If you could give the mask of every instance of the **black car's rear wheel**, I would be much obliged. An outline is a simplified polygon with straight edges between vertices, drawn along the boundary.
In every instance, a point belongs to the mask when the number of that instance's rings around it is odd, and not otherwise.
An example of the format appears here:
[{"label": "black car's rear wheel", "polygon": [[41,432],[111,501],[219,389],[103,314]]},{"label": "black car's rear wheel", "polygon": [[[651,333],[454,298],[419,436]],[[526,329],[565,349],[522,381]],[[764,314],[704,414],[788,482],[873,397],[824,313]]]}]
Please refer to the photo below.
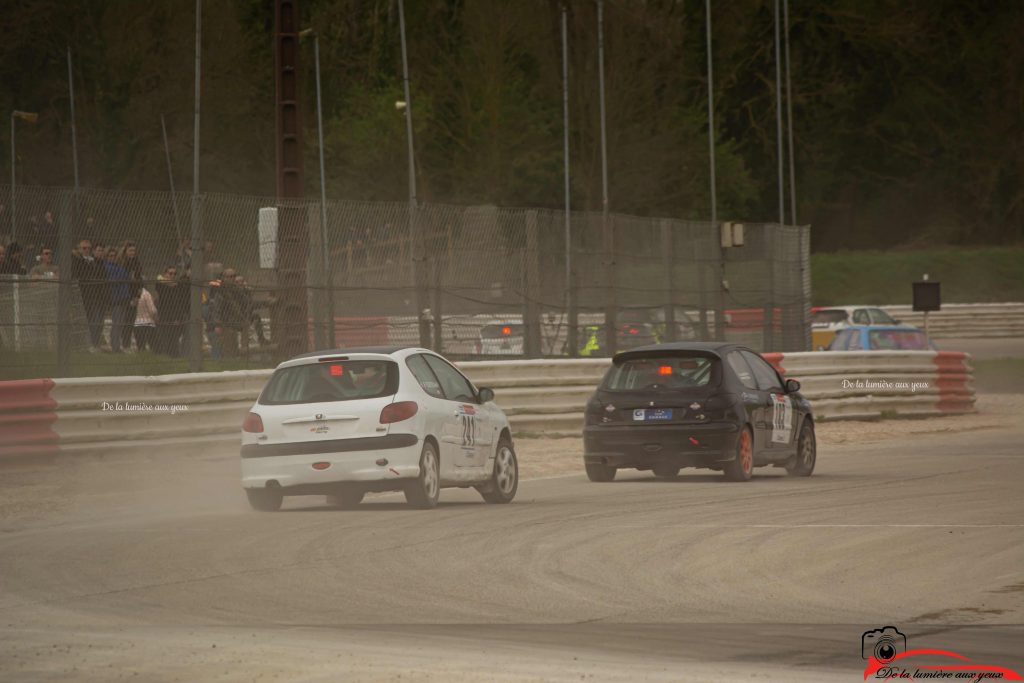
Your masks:
[{"label": "black car's rear wheel", "polygon": [[671,479],[677,477],[681,469],[681,468],[670,463],[660,463],[652,468],[653,473],[657,478],[666,479]]},{"label": "black car's rear wheel", "polygon": [[615,478],[617,470],[613,467],[599,463],[585,463],[585,469],[589,480],[593,482],[611,482]]},{"label": "black car's rear wheel", "polygon": [[813,425],[809,420],[805,420],[798,439],[797,452],[792,461],[786,465],[786,470],[790,475],[806,477],[812,475],[816,462],[816,440]]},{"label": "black car's rear wheel", "polygon": [[737,441],[736,456],[733,460],[726,463],[723,469],[726,479],[730,481],[748,481],[752,478],[753,466],[753,441],[750,429],[745,427]]}]

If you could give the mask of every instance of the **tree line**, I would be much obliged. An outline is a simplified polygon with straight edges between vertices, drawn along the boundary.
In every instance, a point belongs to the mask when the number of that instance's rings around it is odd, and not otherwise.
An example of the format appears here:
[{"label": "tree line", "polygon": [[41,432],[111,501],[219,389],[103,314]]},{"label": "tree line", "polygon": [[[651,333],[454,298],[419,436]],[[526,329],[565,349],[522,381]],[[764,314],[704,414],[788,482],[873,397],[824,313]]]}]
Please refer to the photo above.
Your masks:
[{"label": "tree line", "polygon": [[[816,249],[971,243],[1009,244],[1024,237],[1024,3],[939,0],[791,0],[789,11],[798,222],[812,224]],[[39,111],[38,124],[17,123],[18,183],[70,186],[72,175],[66,49],[72,48],[82,184],[116,189],[165,189],[169,186],[159,117],[167,120],[171,162],[178,190],[191,188],[194,31],[194,0],[22,0],[0,13],[3,110]],[[560,208],[563,204],[561,0],[405,0],[419,189],[423,201]],[[604,15],[610,206],[614,212],[706,219],[710,216],[707,123],[706,39],[704,0],[606,0]],[[394,103],[403,98],[397,4],[392,0],[301,0],[304,23],[319,34],[323,90],[327,193],[336,199],[401,200],[407,196],[405,121]],[[201,185],[204,191],[272,195],[275,189],[273,0],[206,0],[203,13]],[[778,218],[773,0],[714,0],[712,6],[718,216],[725,220],[773,221]],[[596,6],[593,0],[565,0],[569,20],[570,132],[573,208],[601,210],[601,183]],[[310,196],[319,189],[312,43],[301,45],[307,182]]]}]

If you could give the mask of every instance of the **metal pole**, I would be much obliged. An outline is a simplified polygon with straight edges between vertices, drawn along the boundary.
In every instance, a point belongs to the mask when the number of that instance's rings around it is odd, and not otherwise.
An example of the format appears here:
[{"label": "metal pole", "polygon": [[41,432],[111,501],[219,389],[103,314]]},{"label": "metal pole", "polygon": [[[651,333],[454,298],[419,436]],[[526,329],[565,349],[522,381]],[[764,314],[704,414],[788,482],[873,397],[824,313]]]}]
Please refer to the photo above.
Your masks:
[{"label": "metal pole", "polygon": [[[776,77],[775,84],[777,144],[777,171],[778,189],[779,229],[785,225],[784,174],[784,157],[782,137],[782,100],[780,23],[779,0],[774,0],[775,73]],[[763,351],[772,351],[774,347],[775,263],[775,253],[776,231],[770,225],[766,227],[765,240],[768,275],[768,292],[763,315]]]},{"label": "metal pole", "polygon": [[15,139],[15,116],[12,111],[11,118],[11,212],[11,242],[16,241],[16,191],[15,172],[16,162]]},{"label": "metal pole", "polygon": [[164,115],[161,113],[161,123],[169,181],[173,214],[177,239],[177,243],[180,247],[182,240],[178,209],[171,162]]},{"label": "metal pole", "polygon": [[571,218],[570,153],[569,132],[569,99],[567,12],[566,5],[562,3],[561,12],[562,61],[563,88],[564,196],[564,231],[566,259],[565,270],[567,316],[567,348],[569,356],[576,356],[578,349],[577,329],[578,325],[575,297],[573,289],[572,265]]},{"label": "metal pole", "polygon": [[321,83],[318,34],[314,34],[315,71],[316,77],[318,131],[321,199],[321,248],[323,281],[325,290],[327,314],[325,324],[324,343],[329,348],[333,348],[335,344],[334,313],[332,279],[329,267],[329,250],[326,201],[324,150],[324,139],[322,121]]},{"label": "metal pole", "polygon": [[193,372],[201,371],[203,362],[202,347],[202,281],[205,275],[202,235],[200,221],[199,189],[200,147],[200,96],[201,74],[201,24],[202,0],[196,0],[195,59],[195,64],[193,176],[193,191],[191,201],[191,236],[192,246],[190,283],[191,287],[189,339],[189,369]]},{"label": "metal pole", "polygon": [[606,120],[604,77],[603,4],[603,0],[597,0],[600,113],[600,125],[602,168],[602,230],[606,261],[605,265],[609,284],[605,304],[605,343],[608,355],[613,355],[617,352],[616,297],[616,287],[615,250],[613,227],[609,220],[608,174],[607,162]]},{"label": "metal pole", "polygon": [[[715,316],[715,340],[724,341],[725,337],[725,310],[724,293],[725,269],[724,251],[721,244],[717,219],[716,176],[715,157],[714,94],[713,79],[712,40],[711,5],[710,0],[705,0],[706,24],[706,38],[708,93],[708,124],[710,187],[712,244],[716,246],[720,257],[717,266],[716,288],[717,294]],[[701,287],[703,291],[703,278]]]},{"label": "metal pole", "polygon": [[398,0],[404,88],[408,152],[409,214],[411,249],[413,264],[413,274],[417,303],[417,316],[421,346],[428,347],[430,343],[430,334],[424,323],[424,312],[427,307],[426,302],[427,293],[424,289],[424,284],[422,275],[424,256],[422,252],[422,236],[417,219],[416,181],[411,100],[403,0]]},{"label": "metal pole", "polygon": [[76,195],[79,189],[79,173],[77,148],[75,105],[73,83],[72,56],[69,45],[67,49],[69,90],[72,142],[74,174],[74,187]]},{"label": "metal pole", "polygon": [[791,224],[798,225],[797,216],[795,181],[795,162],[793,132],[792,101],[792,94],[790,70],[789,30],[788,7],[788,0],[783,0],[784,43],[785,47],[785,87],[787,108],[788,148],[789,181],[790,189],[790,208]]}]

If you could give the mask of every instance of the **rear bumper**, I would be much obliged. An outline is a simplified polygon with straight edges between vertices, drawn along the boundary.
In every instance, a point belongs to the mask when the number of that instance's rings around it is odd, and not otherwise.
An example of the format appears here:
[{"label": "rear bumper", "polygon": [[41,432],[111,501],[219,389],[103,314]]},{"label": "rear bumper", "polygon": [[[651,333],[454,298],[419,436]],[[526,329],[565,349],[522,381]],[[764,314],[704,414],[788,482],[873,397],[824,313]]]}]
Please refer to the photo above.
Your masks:
[{"label": "rear bumper", "polygon": [[584,462],[628,468],[649,469],[657,465],[670,463],[682,467],[708,467],[714,464],[734,460],[736,452],[736,445],[740,430],[739,424],[731,422],[716,422],[707,424],[685,425],[631,425],[611,426],[597,425],[584,427]]},{"label": "rear bumper", "polygon": [[[418,436],[405,434],[353,439],[266,445],[246,445],[242,447],[242,488],[280,487],[285,494],[301,494],[326,493],[340,484],[357,483],[370,490],[386,490],[400,487],[399,480],[415,478],[419,475],[419,460],[421,452]],[[313,469],[313,463],[328,463],[326,469]]]}]

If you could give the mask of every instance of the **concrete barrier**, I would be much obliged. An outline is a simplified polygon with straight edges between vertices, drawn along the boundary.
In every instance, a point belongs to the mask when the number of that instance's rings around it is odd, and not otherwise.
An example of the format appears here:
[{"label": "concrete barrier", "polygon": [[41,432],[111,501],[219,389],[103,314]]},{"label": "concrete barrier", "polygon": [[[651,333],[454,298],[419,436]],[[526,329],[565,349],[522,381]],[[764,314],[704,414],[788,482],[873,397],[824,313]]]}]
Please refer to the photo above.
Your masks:
[{"label": "concrete barrier", "polygon": [[[986,303],[984,304],[944,304],[940,311],[929,313],[928,318],[929,335],[935,339],[950,338],[961,338],[1024,337],[1024,303]],[[924,313],[913,311],[910,305],[883,307],[890,315],[904,323],[924,328]]]},{"label": "concrete barrier", "polygon": [[[237,443],[241,421],[273,371],[271,370],[133,377],[25,380],[0,382],[0,458],[22,455],[49,456],[59,452],[104,454],[125,449],[149,451],[154,448],[191,449],[218,442]],[[773,353],[764,356],[788,378],[798,379],[819,420],[941,415],[974,411],[975,396],[969,358],[965,353],[921,351],[851,352]],[[611,363],[609,359],[470,361],[458,365],[476,385],[495,389],[497,403],[509,415],[515,434],[578,435],[582,427],[584,405]]]}]

